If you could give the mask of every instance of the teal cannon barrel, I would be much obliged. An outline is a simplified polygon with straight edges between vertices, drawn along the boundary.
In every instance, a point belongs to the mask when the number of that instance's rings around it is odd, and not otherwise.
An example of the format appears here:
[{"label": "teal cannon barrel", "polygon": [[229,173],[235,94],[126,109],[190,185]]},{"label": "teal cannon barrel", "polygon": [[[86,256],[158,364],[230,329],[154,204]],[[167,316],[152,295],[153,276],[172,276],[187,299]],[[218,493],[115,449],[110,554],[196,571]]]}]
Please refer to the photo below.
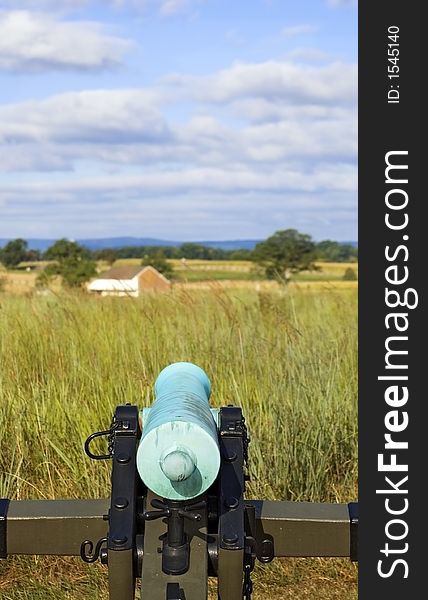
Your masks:
[{"label": "teal cannon barrel", "polygon": [[202,369],[192,363],[180,362],[166,367],[159,375],[155,383],[155,400],[151,408],[143,410],[143,431],[137,454],[137,467],[140,477],[150,490],[164,498],[172,500],[186,500],[194,498],[206,491],[216,479],[220,465],[220,454],[217,427],[209,405],[211,386],[209,379]]}]

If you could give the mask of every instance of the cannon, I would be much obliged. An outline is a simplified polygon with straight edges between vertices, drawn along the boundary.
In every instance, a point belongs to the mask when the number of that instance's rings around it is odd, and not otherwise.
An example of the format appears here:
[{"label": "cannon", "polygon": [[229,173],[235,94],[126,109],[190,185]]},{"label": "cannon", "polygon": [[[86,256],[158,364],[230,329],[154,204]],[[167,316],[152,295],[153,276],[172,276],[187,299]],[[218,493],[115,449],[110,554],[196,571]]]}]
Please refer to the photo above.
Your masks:
[{"label": "cannon", "polygon": [[[135,600],[137,579],[141,582],[141,600],[207,600],[209,576],[217,578],[218,600],[251,600],[253,585],[251,576],[256,560],[266,564],[276,557],[346,557],[357,561],[358,529],[358,503],[341,504],[256,500],[245,499],[249,443],[246,423],[240,407],[229,405],[216,409],[209,406],[211,383],[205,372],[192,363],[173,363],[160,372],[155,384],[155,398],[151,407],[141,410],[130,404],[117,406],[109,429],[92,433],[84,444],[86,454],[93,460],[112,460],[110,498],[81,500],[0,500],[0,559],[14,554],[79,556],[87,563],[100,562],[108,568],[109,600]],[[93,453],[93,440],[106,436],[108,450],[103,454]]]}]

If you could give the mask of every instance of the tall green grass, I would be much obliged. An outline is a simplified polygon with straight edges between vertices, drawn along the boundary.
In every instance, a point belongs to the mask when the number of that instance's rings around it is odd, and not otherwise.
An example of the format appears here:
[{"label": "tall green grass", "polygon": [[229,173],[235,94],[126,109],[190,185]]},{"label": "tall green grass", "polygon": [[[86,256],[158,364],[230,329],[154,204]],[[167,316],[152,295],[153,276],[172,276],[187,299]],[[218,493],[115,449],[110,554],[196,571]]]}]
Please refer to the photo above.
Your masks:
[{"label": "tall green grass", "polygon": [[[145,407],[151,403],[153,382],[161,369],[173,361],[192,361],[205,369],[213,384],[212,405],[236,404],[242,406],[251,437],[249,469],[252,479],[247,490],[247,497],[320,501],[348,501],[356,497],[357,459],[357,331],[355,290],[322,290],[310,291],[262,292],[250,291],[181,291],[135,299],[95,298],[77,295],[20,298],[0,297],[0,495],[12,498],[104,497],[109,494],[109,465],[91,462],[83,453],[83,442],[90,432],[108,427],[116,404],[130,402]],[[0,582],[0,599],[26,597],[2,595]]]}]

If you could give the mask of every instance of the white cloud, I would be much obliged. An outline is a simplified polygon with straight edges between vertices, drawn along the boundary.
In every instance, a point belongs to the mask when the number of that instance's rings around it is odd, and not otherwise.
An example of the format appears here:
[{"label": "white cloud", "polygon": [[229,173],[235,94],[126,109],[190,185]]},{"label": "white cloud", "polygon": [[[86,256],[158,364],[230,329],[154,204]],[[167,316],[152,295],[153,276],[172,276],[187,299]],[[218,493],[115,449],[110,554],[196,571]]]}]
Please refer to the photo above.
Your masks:
[{"label": "white cloud", "polygon": [[39,71],[55,69],[97,69],[114,66],[120,63],[124,54],[130,47],[130,42],[107,34],[100,25],[90,22],[68,22],[57,19],[51,16],[32,13],[25,11],[14,11],[10,12],[0,12],[0,70],[17,71]]},{"label": "white cloud", "polygon": [[185,10],[189,7],[189,0],[162,0],[160,6],[160,11],[162,15],[166,16],[170,16],[178,13]]},{"label": "white cloud", "polygon": [[65,172],[74,170],[74,161],[72,157],[68,157],[64,151],[58,153],[58,147],[51,143],[40,141],[36,152],[35,143],[3,144],[0,138],[0,148],[1,158],[0,173],[17,172],[25,173],[25,172],[50,173],[56,171]]},{"label": "white cloud", "polygon": [[229,116],[238,115],[243,122],[237,127],[205,113],[195,116],[183,124],[168,122],[162,115],[159,105],[165,101],[161,94],[148,90],[100,90],[64,94],[41,101],[24,103],[0,108],[0,149],[5,158],[2,162],[2,170],[46,170],[52,157],[52,170],[72,168],[78,161],[91,160],[110,165],[144,165],[144,169],[168,165],[173,169],[191,164],[205,166],[246,165],[250,170],[265,163],[272,165],[287,165],[290,161],[339,159],[352,161],[356,154],[356,125],[355,112],[349,107],[286,105],[256,98],[240,100],[229,105]]},{"label": "white cloud", "polygon": [[[292,227],[311,232],[318,239],[329,237],[326,232],[334,228],[339,239],[354,239],[356,211],[355,194],[356,168],[338,163],[334,168],[322,164],[313,172],[277,169],[267,173],[245,169],[209,168],[187,169],[175,172],[91,177],[70,177],[55,181],[43,180],[2,185],[0,192],[0,204],[3,204],[0,237],[14,236],[7,224],[21,223],[16,235],[42,237],[72,235],[91,237],[123,234],[141,236],[141,234],[166,239],[225,239],[236,236],[238,230],[247,238],[267,236],[277,229]],[[32,229],[33,218],[37,221],[36,235]]]},{"label": "white cloud", "polygon": [[319,67],[292,64],[292,62],[269,61],[255,64],[240,63],[207,77],[191,77],[179,74],[167,76],[165,83],[180,89],[191,90],[197,100],[207,102],[224,103],[241,98],[254,97],[279,100],[288,104],[295,103],[338,103],[347,102],[355,103],[356,97],[357,73],[357,66],[343,63],[333,63]]},{"label": "white cloud", "polygon": [[0,0],[0,9],[30,10],[31,11],[41,11],[45,10],[52,11],[61,11],[73,9],[76,9],[88,3],[88,0]]},{"label": "white cloud", "polygon": [[327,4],[330,6],[335,7],[352,7],[357,6],[357,0],[327,0]]},{"label": "white cloud", "polygon": [[281,32],[284,37],[288,38],[314,33],[320,28],[311,24],[301,24],[297,25],[284,27]]},{"label": "white cloud", "polygon": [[316,193],[291,191],[273,192],[267,189],[223,191],[217,187],[206,193],[194,187],[182,186],[171,191],[156,189],[142,189],[137,182],[114,182],[110,179],[98,181],[96,188],[86,182],[72,189],[57,185],[19,188],[0,191],[0,204],[4,200],[0,231],[0,236],[48,237],[55,236],[104,237],[108,235],[145,235],[174,240],[229,239],[239,235],[249,238],[266,237],[276,230],[291,227],[310,232],[318,239],[325,239],[333,229],[339,239],[355,239],[356,205],[354,192],[317,190]]},{"label": "white cloud", "polygon": [[[0,8],[20,10],[57,12],[73,12],[84,6],[100,3],[95,0],[0,0]],[[129,7],[138,10],[145,10],[151,7],[159,11],[161,15],[168,16],[187,11],[195,2],[199,2],[202,0],[104,0],[104,4],[111,7],[119,9]]]},{"label": "white cloud", "polygon": [[205,196],[220,192],[245,191],[282,192],[285,188],[289,191],[312,192],[316,190],[326,190],[351,192],[355,190],[356,180],[356,167],[339,163],[334,166],[324,164],[308,172],[297,169],[278,169],[270,172],[268,178],[263,171],[254,171],[247,168],[187,168],[179,171],[171,170],[163,173],[153,172],[142,174],[133,174],[107,175],[68,179],[64,177],[61,181],[34,181],[26,183],[3,184],[1,194],[7,197],[8,193],[43,195],[47,197],[72,193],[89,193],[98,191],[114,197],[119,190],[124,194],[133,194],[150,196],[158,192],[182,192],[203,191]]},{"label": "white cloud", "polygon": [[[73,214],[84,215],[88,220],[88,235],[98,210],[110,222],[112,232],[126,226],[126,215],[131,226],[162,237],[162,222],[172,230],[178,222],[183,240],[199,224],[210,223],[210,237],[227,237],[240,222],[248,233],[251,228],[267,234],[286,225],[316,233],[334,226],[340,239],[353,239],[356,207],[356,66],[336,63],[310,67],[288,62],[270,61],[262,64],[235,65],[206,77],[175,76],[150,88],[138,89],[71,92],[36,101],[0,106],[0,168],[5,173],[0,193],[1,223],[17,222],[17,212],[26,205],[28,216],[35,206],[40,211],[37,219],[58,229],[53,212],[60,214],[70,228],[62,234],[76,236],[83,226]],[[190,116],[185,120],[180,109],[184,103]],[[186,210],[192,213],[191,223],[186,220]],[[51,211],[54,204],[62,208],[58,211]],[[20,171],[20,181],[13,175]],[[319,232],[318,237],[330,237]],[[317,216],[322,215],[324,226]]]},{"label": "white cloud", "polygon": [[248,156],[254,159],[277,162],[282,160],[315,158],[325,160],[329,158],[350,159],[356,152],[356,141],[357,137],[356,124],[353,118],[347,118],[341,119],[313,120],[309,123],[303,119],[295,120],[290,119],[274,123],[268,123],[247,128],[242,134],[243,147],[247,149]]},{"label": "white cloud", "polygon": [[156,139],[164,139],[168,134],[167,126],[159,111],[155,106],[156,94],[141,90],[96,90],[98,91],[72,92],[52,97],[43,101],[36,101],[0,107],[0,142],[11,144],[45,141],[67,144],[73,142],[82,144],[95,142],[107,144],[132,143]]},{"label": "white cloud", "polygon": [[305,47],[297,47],[287,53],[287,59],[291,61],[306,62],[314,63],[315,62],[328,61],[326,60],[331,59],[331,55],[317,48]]},{"label": "white cloud", "polygon": [[[42,101],[34,101],[0,107],[0,152],[3,156],[1,168],[4,172],[23,171],[43,172],[79,170],[83,164],[93,164],[92,168],[101,172],[113,169],[124,174],[131,169],[142,169],[166,181],[167,174],[184,171],[189,168],[231,170],[266,175],[278,169],[288,172],[288,187],[292,186],[292,172],[302,173],[306,170],[313,172],[320,163],[336,162],[352,164],[356,156],[356,111],[340,87],[336,99],[332,83],[329,89],[328,103],[318,91],[298,104],[293,94],[287,98],[280,80],[277,94],[270,86],[260,87],[259,65],[253,65],[254,82],[246,75],[234,89],[223,88],[222,103],[216,116],[204,103],[211,101],[206,78],[192,78],[192,86],[180,88],[180,94],[175,95],[161,87],[123,90],[99,90],[61,94]],[[205,99],[192,107],[193,116],[183,123],[174,119],[174,102],[189,101],[189,96]],[[330,74],[330,69],[319,68],[311,71],[322,90],[326,84],[322,77]],[[224,71],[207,78],[216,81],[216,95],[219,91],[218,80],[229,80],[229,75]],[[296,186],[306,190],[304,177],[298,177]],[[293,74],[306,73],[305,68],[292,66]],[[172,104],[168,109],[169,120],[163,114],[164,103]]]}]

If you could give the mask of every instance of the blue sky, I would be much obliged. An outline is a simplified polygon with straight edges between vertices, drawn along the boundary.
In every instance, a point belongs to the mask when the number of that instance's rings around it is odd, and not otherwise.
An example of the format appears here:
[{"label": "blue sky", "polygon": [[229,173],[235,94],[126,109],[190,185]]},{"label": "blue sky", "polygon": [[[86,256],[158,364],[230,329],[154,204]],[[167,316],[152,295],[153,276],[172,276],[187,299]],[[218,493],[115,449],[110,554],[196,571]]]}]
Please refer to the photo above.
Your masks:
[{"label": "blue sky", "polygon": [[357,109],[357,8],[354,0],[228,0],[0,0],[0,238],[79,238],[129,235],[179,240],[263,238],[277,230],[293,227],[318,239],[354,240],[357,235]]}]

